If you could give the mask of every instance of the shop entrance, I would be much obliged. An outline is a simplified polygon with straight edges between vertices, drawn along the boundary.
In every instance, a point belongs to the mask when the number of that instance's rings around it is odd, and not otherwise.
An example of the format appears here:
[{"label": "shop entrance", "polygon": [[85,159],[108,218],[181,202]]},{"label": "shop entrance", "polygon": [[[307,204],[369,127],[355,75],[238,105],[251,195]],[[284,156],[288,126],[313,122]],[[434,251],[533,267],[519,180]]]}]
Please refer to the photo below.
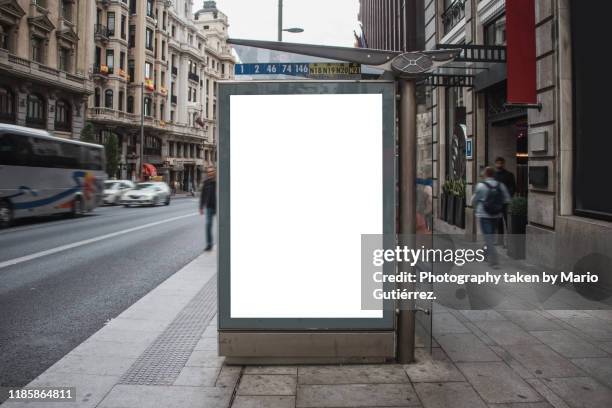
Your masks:
[{"label": "shop entrance", "polygon": [[514,175],[516,182],[516,189],[512,193],[517,196],[526,197],[528,192],[528,120],[526,110],[519,108],[509,108],[505,107],[506,97],[506,86],[505,82],[486,93],[487,116],[486,121],[486,165],[493,167],[498,156],[504,159],[506,169]]}]

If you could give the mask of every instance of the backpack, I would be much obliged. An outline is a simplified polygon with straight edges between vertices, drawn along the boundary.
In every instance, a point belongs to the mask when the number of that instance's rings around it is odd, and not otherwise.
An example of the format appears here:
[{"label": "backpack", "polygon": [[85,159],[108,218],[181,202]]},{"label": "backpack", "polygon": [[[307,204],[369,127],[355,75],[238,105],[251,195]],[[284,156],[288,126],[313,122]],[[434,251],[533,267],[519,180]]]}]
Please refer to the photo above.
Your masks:
[{"label": "backpack", "polygon": [[483,206],[485,211],[490,215],[494,216],[502,213],[504,206],[504,200],[503,193],[500,187],[500,182],[495,186],[493,186],[488,183],[483,181],[483,184],[487,186],[488,190],[486,197],[483,202]]}]

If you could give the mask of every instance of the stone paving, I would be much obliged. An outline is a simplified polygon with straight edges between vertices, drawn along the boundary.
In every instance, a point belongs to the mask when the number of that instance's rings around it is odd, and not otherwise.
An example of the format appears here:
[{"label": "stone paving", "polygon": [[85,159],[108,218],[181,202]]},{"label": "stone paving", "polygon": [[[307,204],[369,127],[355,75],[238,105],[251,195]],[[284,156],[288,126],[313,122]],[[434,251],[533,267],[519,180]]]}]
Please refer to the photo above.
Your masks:
[{"label": "stone paving", "polygon": [[205,254],[169,279],[103,328],[32,382],[29,386],[72,386],[77,388],[77,401],[64,403],[24,403],[8,402],[1,406],[11,408],[28,406],[61,408],[68,407],[128,408],[169,407],[299,408],[368,407],[483,408],[612,408],[612,310],[506,310],[502,307],[489,310],[454,310],[434,305],[432,333],[434,337],[432,350],[422,347],[426,342],[419,339],[413,364],[325,366],[229,366],[218,356],[216,317],[204,329],[181,370],[168,385],[121,384],[121,378],[172,323],[205,285],[215,278],[215,254]]}]

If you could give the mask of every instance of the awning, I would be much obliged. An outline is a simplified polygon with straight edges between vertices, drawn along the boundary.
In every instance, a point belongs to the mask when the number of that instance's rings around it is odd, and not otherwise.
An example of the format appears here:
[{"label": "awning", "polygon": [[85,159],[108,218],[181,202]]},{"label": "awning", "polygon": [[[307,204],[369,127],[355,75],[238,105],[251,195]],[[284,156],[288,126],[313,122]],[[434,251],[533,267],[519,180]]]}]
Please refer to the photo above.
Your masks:
[{"label": "awning", "polygon": [[143,165],[143,174],[144,176],[153,177],[157,176],[157,170],[155,166],[151,164],[146,163],[144,164]]},{"label": "awning", "polygon": [[502,46],[453,44],[437,44],[437,49],[462,49],[461,54],[453,61],[432,71],[427,78],[423,81],[426,85],[448,87],[473,87],[477,89],[488,86],[490,82],[495,82],[505,78],[506,58],[506,47]]}]

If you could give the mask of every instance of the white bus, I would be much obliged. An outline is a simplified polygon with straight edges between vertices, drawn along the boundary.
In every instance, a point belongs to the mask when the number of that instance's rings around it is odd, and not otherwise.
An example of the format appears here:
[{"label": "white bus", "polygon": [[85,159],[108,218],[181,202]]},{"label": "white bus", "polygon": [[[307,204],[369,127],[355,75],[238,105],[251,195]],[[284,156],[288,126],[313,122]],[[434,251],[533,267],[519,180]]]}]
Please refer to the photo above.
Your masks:
[{"label": "white bus", "polygon": [[103,195],[103,183],[106,177],[104,146],[55,137],[45,131],[12,125],[0,124],[0,227],[10,226],[13,220],[23,217],[43,216],[61,213],[71,214],[76,216],[92,210],[102,203]]}]

